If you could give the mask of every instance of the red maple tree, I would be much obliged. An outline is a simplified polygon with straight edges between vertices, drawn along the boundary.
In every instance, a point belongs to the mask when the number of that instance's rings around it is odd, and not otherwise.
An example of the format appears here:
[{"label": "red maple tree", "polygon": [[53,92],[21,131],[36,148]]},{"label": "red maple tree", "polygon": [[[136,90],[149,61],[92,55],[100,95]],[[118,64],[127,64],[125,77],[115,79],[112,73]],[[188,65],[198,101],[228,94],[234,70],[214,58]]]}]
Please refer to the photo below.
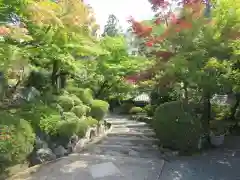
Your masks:
[{"label": "red maple tree", "polygon": [[[185,16],[178,17],[175,13],[170,11],[169,8],[173,3],[168,0],[149,0],[152,6],[152,8],[156,13],[154,22],[153,26],[157,26],[164,22],[165,26],[165,29],[163,33],[159,35],[153,35],[152,31],[154,27],[149,26],[137,21],[131,17],[129,21],[131,24],[132,30],[135,35],[145,41],[145,46],[152,47],[156,44],[161,43],[169,37],[184,30],[191,29],[193,25],[192,24],[192,19],[196,19],[202,15],[202,6],[204,2],[201,0],[175,0],[175,3],[182,6],[186,10],[188,11],[188,17],[183,17]],[[164,51],[162,50],[156,51],[156,49],[149,54],[154,55],[157,59],[161,59],[162,63],[168,61],[171,57],[175,55],[175,52],[168,50]],[[134,76],[134,81],[135,83],[139,81],[148,79],[155,74],[152,72],[155,70],[157,65],[151,68],[145,72],[137,75],[132,76],[130,79]],[[163,11],[165,11],[165,15],[162,14]],[[160,62],[158,60],[157,64]]]}]

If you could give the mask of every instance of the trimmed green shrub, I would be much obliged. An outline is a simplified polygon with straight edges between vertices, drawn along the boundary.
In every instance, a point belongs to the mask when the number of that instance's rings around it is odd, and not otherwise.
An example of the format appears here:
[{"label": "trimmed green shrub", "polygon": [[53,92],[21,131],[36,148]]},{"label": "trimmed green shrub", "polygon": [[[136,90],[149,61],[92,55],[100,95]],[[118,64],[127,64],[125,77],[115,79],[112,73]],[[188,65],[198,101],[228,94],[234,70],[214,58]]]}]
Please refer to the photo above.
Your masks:
[{"label": "trimmed green shrub", "polygon": [[89,89],[85,89],[74,87],[72,87],[68,89],[69,92],[76,95],[84,104],[89,105],[92,103],[93,99],[92,91]]},{"label": "trimmed green shrub", "polygon": [[61,95],[63,96],[59,96],[58,101],[57,99],[58,104],[62,107],[64,111],[70,111],[74,105],[74,100],[72,99],[73,98],[67,95]]},{"label": "trimmed green shrub", "polygon": [[70,137],[75,134],[79,136],[80,138],[84,137],[85,134],[87,130],[87,123],[82,120],[78,119],[74,120],[64,120],[59,122],[57,126],[58,132],[60,136],[65,137]]},{"label": "trimmed green shrub", "polygon": [[31,126],[28,122],[22,119],[20,119],[15,115],[8,112],[6,112],[2,111],[1,113],[0,111],[0,173],[4,171],[5,169],[6,168],[12,165],[23,162],[26,158],[28,154],[32,151],[34,143],[35,137],[35,135]]},{"label": "trimmed green shrub", "polygon": [[104,117],[108,111],[109,105],[106,101],[98,100],[93,100],[91,106],[91,110],[90,115],[94,118],[99,121],[103,120]]},{"label": "trimmed green shrub", "polygon": [[88,127],[87,123],[83,120],[79,119],[73,112],[65,112],[63,113],[64,119],[61,119],[60,115],[53,115],[43,119],[40,122],[40,128],[46,133],[51,136],[55,136],[66,137],[68,138],[75,134],[76,134],[80,137],[82,137],[85,135],[87,127]]},{"label": "trimmed green shrub", "polygon": [[41,119],[39,126],[40,126],[41,130],[48,134],[49,135],[54,136],[55,134],[56,136],[58,132],[57,125],[61,120],[61,116],[59,115],[52,115],[50,116],[49,116],[45,118]]},{"label": "trimmed green shrub", "polygon": [[83,137],[84,137],[87,131],[88,126],[86,122],[82,120],[79,120],[78,123],[78,129],[76,133],[78,137],[82,138]]},{"label": "trimmed green shrub", "polygon": [[193,112],[191,107],[188,105],[178,101],[174,101],[172,102],[168,102],[161,105],[157,108],[154,115],[153,124],[157,136],[164,147],[181,151],[179,152],[193,151],[197,150],[200,136],[201,136],[202,132],[201,122],[200,121]]},{"label": "trimmed green shrub", "polygon": [[91,108],[89,106],[85,105],[84,106],[86,111],[86,115],[89,115],[91,111]]},{"label": "trimmed green shrub", "polygon": [[149,105],[151,104],[147,105],[144,107],[144,109],[146,112],[148,116],[152,117],[154,115],[155,109],[158,107],[155,105]]},{"label": "trimmed green shrub", "polygon": [[79,119],[75,113],[73,112],[64,112],[63,115],[64,119],[67,120],[78,120]]},{"label": "trimmed green shrub", "polygon": [[87,119],[85,120],[88,126],[92,127],[98,124],[98,120],[95,119],[90,116],[85,118]]},{"label": "trimmed green shrub", "polygon": [[71,94],[71,96],[69,96],[73,99],[74,103],[74,106],[82,105],[83,103],[75,94]]},{"label": "trimmed green shrub", "polygon": [[136,114],[145,112],[145,110],[143,108],[139,107],[132,107],[129,112],[129,114]]},{"label": "trimmed green shrub", "polygon": [[76,116],[80,118],[85,115],[86,115],[86,107],[83,105],[79,106],[76,106],[71,109],[71,112],[75,113]]}]

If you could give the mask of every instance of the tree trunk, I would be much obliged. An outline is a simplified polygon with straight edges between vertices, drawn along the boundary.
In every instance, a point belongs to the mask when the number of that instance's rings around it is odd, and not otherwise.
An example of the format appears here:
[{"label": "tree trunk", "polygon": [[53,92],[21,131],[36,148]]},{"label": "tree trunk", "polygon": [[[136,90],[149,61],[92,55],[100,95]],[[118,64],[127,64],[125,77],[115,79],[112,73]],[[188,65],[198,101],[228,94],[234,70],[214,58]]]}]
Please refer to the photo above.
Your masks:
[{"label": "tree trunk", "polygon": [[51,82],[53,87],[57,88],[57,81],[59,70],[59,64],[58,60],[54,60],[53,65],[52,71]]},{"label": "tree trunk", "polygon": [[95,94],[96,99],[97,98],[99,98],[99,97],[103,91],[107,86],[107,80],[105,80],[100,87],[99,91]]},{"label": "tree trunk", "polygon": [[66,87],[67,77],[68,73],[66,72],[62,72],[64,71],[60,72],[60,88],[63,89]]},{"label": "tree trunk", "polygon": [[188,103],[188,91],[187,87],[188,87],[187,83],[184,83],[183,87],[184,93],[184,102]]},{"label": "tree trunk", "polygon": [[209,134],[210,128],[211,112],[211,108],[210,97],[211,99],[210,93],[204,93],[203,98],[203,111],[202,120],[204,131],[207,134]]}]

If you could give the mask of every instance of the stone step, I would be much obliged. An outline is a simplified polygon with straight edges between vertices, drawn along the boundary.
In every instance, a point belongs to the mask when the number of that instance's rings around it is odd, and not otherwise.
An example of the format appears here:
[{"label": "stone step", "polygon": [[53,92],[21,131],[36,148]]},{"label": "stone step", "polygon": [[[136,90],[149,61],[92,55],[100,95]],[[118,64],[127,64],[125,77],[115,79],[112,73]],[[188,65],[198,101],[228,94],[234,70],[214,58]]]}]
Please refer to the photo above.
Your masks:
[{"label": "stone step", "polygon": [[108,133],[108,137],[114,137],[112,136],[117,137],[115,136],[122,137],[128,137],[132,136],[141,137],[154,137],[155,135],[155,133],[153,132],[146,132],[148,133],[144,132],[121,132],[113,130],[114,131],[112,131]]},{"label": "stone step", "polygon": [[133,120],[129,120],[125,119],[127,120],[105,120],[108,122],[112,124],[113,125],[122,125],[125,124],[123,125],[128,124],[136,124],[140,122],[138,122]]},{"label": "stone step", "polygon": [[116,142],[123,142],[127,141],[134,142],[139,142],[140,144],[146,141],[147,142],[156,142],[156,144],[159,140],[156,138],[150,137],[146,137],[130,136],[116,137],[112,136],[114,137],[107,137],[104,141],[114,142],[118,143]]},{"label": "stone step", "polygon": [[130,123],[128,124],[117,124],[113,125],[115,124],[111,125],[115,128],[120,128],[124,127],[131,128],[145,128],[150,126],[145,123]]},{"label": "stone step", "polygon": [[143,146],[141,145],[145,146],[149,146],[156,145],[156,142],[152,141],[145,140],[143,141],[144,140],[140,141],[114,141],[106,139],[107,140],[105,140],[101,142],[103,146],[104,145],[109,145],[113,144],[115,145],[130,146]]},{"label": "stone step", "polygon": [[94,147],[96,148],[88,149],[89,154],[106,155],[117,156],[126,157],[149,158],[153,158],[162,157],[162,155],[160,151],[152,147],[147,148],[145,145],[145,147],[135,146],[129,146],[111,145],[102,145],[98,146]]},{"label": "stone step", "polygon": [[149,146],[145,146],[144,144],[140,144],[136,145],[132,144],[99,144],[95,147],[97,148],[100,148],[113,150],[117,150],[121,151],[122,150],[128,150],[143,151],[154,150],[158,151],[158,149],[157,145],[153,144]]},{"label": "stone step", "polygon": [[135,163],[140,165],[146,163],[153,162],[151,163],[162,161],[162,159],[142,158],[144,157],[132,157],[118,156],[114,156],[107,154],[106,155],[94,154],[87,152],[85,152],[80,154],[76,153],[71,154],[67,157],[73,157],[78,158],[85,161],[94,162],[95,160],[95,162],[101,159],[102,160],[112,161],[112,160],[123,163],[128,163],[136,165],[135,164]]},{"label": "stone step", "polygon": [[122,127],[114,127],[113,125],[112,130],[112,131],[117,132],[141,132],[146,133],[144,132],[148,133],[152,133],[153,131],[151,128],[147,127],[134,128]]}]

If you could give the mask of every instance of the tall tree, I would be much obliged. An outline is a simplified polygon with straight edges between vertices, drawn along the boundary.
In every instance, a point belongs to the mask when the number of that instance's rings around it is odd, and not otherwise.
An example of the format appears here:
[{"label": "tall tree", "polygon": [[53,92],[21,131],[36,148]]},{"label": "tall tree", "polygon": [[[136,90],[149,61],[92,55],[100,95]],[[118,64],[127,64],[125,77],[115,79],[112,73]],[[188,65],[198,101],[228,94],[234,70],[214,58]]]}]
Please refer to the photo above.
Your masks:
[{"label": "tall tree", "polygon": [[104,32],[103,32],[102,36],[108,36],[112,37],[117,36],[120,32],[119,28],[120,29],[118,26],[119,26],[119,21],[115,15],[114,14],[110,14],[112,15],[109,15],[107,23],[104,28]]},{"label": "tall tree", "polygon": [[[228,78],[231,71],[231,67],[232,61],[229,60],[234,52],[231,46],[232,41],[239,41],[239,27],[239,5],[236,0],[221,0],[217,6],[211,10],[211,19],[206,13],[209,5],[200,0],[192,1],[183,1],[183,7],[181,12],[177,16],[175,13],[171,13],[165,23],[161,17],[157,17],[155,21],[155,27],[164,22],[166,27],[163,32],[155,34],[152,26],[147,26],[141,23],[132,20],[133,24],[133,30],[137,36],[145,41],[148,51],[156,56],[156,61],[155,70],[156,74],[160,76],[159,83],[159,87],[181,87],[181,91],[184,92],[184,100],[188,102],[190,91],[198,89],[198,95],[203,102],[203,115],[202,113],[203,124],[206,130],[209,130],[209,122],[211,118],[211,107],[210,100],[213,94],[218,93],[229,92]],[[164,1],[154,1],[153,5],[163,10],[168,4],[162,4]],[[229,9],[231,9],[231,13],[229,13]]]}]

